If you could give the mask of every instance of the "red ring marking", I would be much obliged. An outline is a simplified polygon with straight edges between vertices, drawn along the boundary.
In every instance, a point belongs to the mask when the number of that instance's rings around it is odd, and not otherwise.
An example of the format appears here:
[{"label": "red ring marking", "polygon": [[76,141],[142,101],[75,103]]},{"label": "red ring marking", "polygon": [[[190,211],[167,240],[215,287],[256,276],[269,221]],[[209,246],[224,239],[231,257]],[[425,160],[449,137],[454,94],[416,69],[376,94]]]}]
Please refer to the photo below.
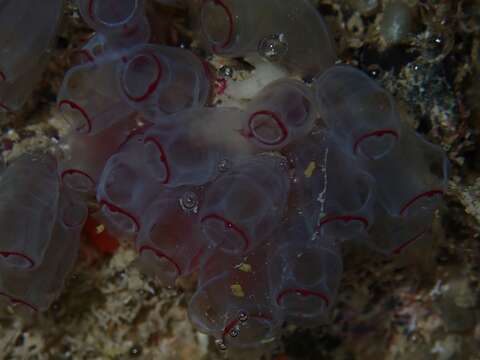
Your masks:
[{"label": "red ring marking", "polygon": [[207,220],[213,219],[216,220],[220,221],[224,223],[226,227],[234,231],[241,237],[244,242],[244,245],[243,252],[247,251],[250,247],[250,243],[251,243],[248,237],[244,231],[239,227],[225,218],[220,215],[216,214],[210,214],[205,216],[199,221],[202,223]]},{"label": "red ring marking", "polygon": [[426,234],[429,228],[426,228],[426,229],[422,231],[409,240],[400,245],[392,251],[392,254],[398,255],[399,254],[407,247],[419,239],[425,234]]},{"label": "red ring marking", "polygon": [[344,222],[357,221],[362,222],[365,228],[367,228],[369,224],[369,223],[368,219],[362,216],[348,215],[339,215],[335,216],[327,216],[322,219],[319,224],[318,227],[319,228],[324,225],[330,222],[337,221],[339,220]]},{"label": "red ring marking", "polygon": [[[157,67],[158,72],[156,77],[148,86],[147,90],[143,95],[137,96],[131,96],[126,90],[125,82],[124,81],[123,76],[121,77],[122,87],[123,91],[129,100],[136,102],[140,102],[146,100],[150,95],[154,93],[163,75],[163,71],[161,63],[159,59],[153,54],[149,52],[149,54],[154,60]],[[136,56],[142,56],[147,57],[147,54],[141,54]]]},{"label": "red ring marking", "polygon": [[29,267],[27,268],[33,268],[35,264],[35,262],[28,256],[24,254],[19,252],[1,251],[0,252],[0,256],[7,258],[7,257],[12,256],[16,256],[22,258],[28,262],[29,263]]},{"label": "red ring marking", "polygon": [[169,183],[171,175],[168,160],[165,153],[163,148],[156,138],[149,136],[144,139],[144,144],[151,142],[155,145],[160,153],[160,160],[165,166],[166,175],[164,180],[161,184],[165,184]]},{"label": "red ring marking", "polygon": [[361,142],[370,137],[380,137],[388,134],[394,136],[398,142],[399,136],[399,135],[397,131],[390,129],[384,129],[382,130],[378,130],[364,134],[357,139],[354,144],[353,151],[354,149],[354,154],[357,154],[358,146],[359,146]]},{"label": "red ring marking", "polygon": [[61,173],[60,177],[62,181],[62,184],[64,184],[64,177],[68,175],[75,174],[79,174],[86,177],[91,183],[91,186],[94,187],[96,182],[93,179],[90,175],[83,171],[78,169],[66,169]]},{"label": "red ring marking", "polygon": [[[86,111],[79,105],[73,101],[69,100],[63,100],[59,103],[58,107],[60,108],[64,105],[68,105],[69,106],[73,109],[79,111],[84,118],[87,122],[87,134],[91,132],[92,128],[92,122]],[[79,131],[78,127],[76,130]]]},{"label": "red ring marking", "polygon": [[[281,144],[287,138],[288,134],[288,130],[280,119],[277,114],[271,111],[265,110],[255,112],[251,115],[248,121],[248,126],[249,132],[248,137],[254,137],[263,144],[272,146]],[[270,142],[266,142],[261,140],[254,135],[254,130],[252,124],[255,117],[260,115],[267,116],[272,118],[282,133],[282,135],[280,139],[276,141]]]},{"label": "red ring marking", "polygon": [[400,211],[400,215],[404,215],[402,214],[414,203],[420,199],[424,197],[430,198],[437,195],[443,195],[444,191],[439,189],[435,189],[435,190],[428,191],[421,193],[417,195],[406,203],[401,209]]},{"label": "red ring marking", "polygon": [[180,267],[176,261],[172,258],[170,257],[160,250],[150,245],[145,245],[141,246],[139,250],[138,250],[140,254],[145,251],[151,251],[159,258],[164,258],[172,264],[175,268],[178,276],[181,276],[182,272]]},{"label": "red ring marking", "polygon": [[276,298],[276,301],[279,306],[282,299],[285,296],[293,293],[304,297],[313,296],[317,297],[324,301],[327,307],[330,305],[330,300],[328,296],[324,293],[319,291],[314,291],[306,289],[298,288],[287,288],[279,293]]},{"label": "red ring marking", "polygon": [[15,298],[3,292],[0,292],[0,296],[4,296],[5,297],[13,304],[20,304],[25,306],[29,308],[35,312],[38,312],[38,309],[34,306],[20,299]]},{"label": "red ring marking", "polygon": [[219,6],[223,8],[223,9],[227,15],[229,23],[229,29],[228,33],[227,38],[223,43],[219,45],[215,44],[212,46],[212,50],[214,53],[218,53],[219,49],[223,49],[230,45],[231,41],[232,43],[234,28],[234,19],[232,14],[230,10],[223,0],[205,0],[203,1],[202,10],[204,9],[203,8],[208,1],[213,1],[214,4]]},{"label": "red ring marking", "polygon": [[135,228],[135,232],[138,232],[140,229],[140,224],[136,217],[127,211],[105,200],[101,200],[100,203],[101,206],[104,205],[112,212],[115,213],[119,213],[129,218],[134,222]]}]

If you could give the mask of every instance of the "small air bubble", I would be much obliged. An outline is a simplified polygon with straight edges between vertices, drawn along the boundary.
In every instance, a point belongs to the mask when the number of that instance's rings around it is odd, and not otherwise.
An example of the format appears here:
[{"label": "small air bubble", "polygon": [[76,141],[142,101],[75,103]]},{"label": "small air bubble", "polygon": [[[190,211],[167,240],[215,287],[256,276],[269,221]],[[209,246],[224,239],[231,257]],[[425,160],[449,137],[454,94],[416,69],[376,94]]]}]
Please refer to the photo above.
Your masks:
[{"label": "small air bubble", "polygon": [[240,328],[238,325],[236,326],[230,331],[229,335],[234,338],[239,336],[240,332]]},{"label": "small air bubble", "polygon": [[248,319],[248,314],[246,312],[242,311],[241,311],[238,318],[241,323],[243,323],[247,321]]},{"label": "small air bubble", "polygon": [[219,75],[223,77],[226,77],[231,78],[233,75],[234,71],[230,66],[224,65],[218,71]]},{"label": "small air bubble", "polygon": [[219,161],[217,167],[219,172],[223,173],[228,171],[231,167],[231,161],[228,159],[223,159]]},{"label": "small air bubble", "polygon": [[191,191],[188,191],[183,194],[179,200],[179,203],[183,211],[188,214],[197,214],[199,209],[199,202],[198,197],[195,193]]},{"label": "small air bubble", "polygon": [[258,47],[258,52],[261,56],[270,61],[277,61],[284,57],[288,51],[288,43],[285,34],[280,33],[267,36],[260,40]]}]

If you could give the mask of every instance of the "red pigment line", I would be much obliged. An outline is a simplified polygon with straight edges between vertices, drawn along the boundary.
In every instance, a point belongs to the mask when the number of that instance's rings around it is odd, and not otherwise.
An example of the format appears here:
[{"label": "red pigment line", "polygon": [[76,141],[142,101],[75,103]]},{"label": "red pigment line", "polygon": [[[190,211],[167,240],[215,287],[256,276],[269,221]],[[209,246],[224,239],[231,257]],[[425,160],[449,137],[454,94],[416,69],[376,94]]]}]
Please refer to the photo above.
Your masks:
[{"label": "red pigment line", "polygon": [[[70,100],[63,100],[59,103],[58,107],[60,108],[64,105],[68,105],[69,106],[73,109],[79,111],[84,118],[87,122],[87,132],[85,133],[90,133],[92,128],[92,122],[86,111],[79,105],[76,103]],[[79,129],[80,128],[75,129],[78,131]]]},{"label": "red pigment line", "polygon": [[165,153],[163,148],[156,138],[152,137],[148,137],[144,139],[144,144],[151,142],[155,145],[160,153],[160,161],[165,165],[165,169],[166,175],[164,180],[161,184],[165,184],[169,183],[171,175],[170,170],[169,164]]},{"label": "red pigment line", "polygon": [[[157,75],[155,79],[149,84],[147,89],[145,93],[143,95],[136,97],[132,96],[126,91],[126,87],[124,81],[122,76],[122,84],[123,90],[127,97],[131,100],[135,102],[140,102],[146,100],[150,95],[154,93],[162,77],[163,71],[163,69],[160,60],[153,54],[151,53],[147,55],[149,55],[153,58],[155,63],[157,67]],[[139,55],[141,56],[148,57],[145,55]]]},{"label": "red pigment line", "polygon": [[223,49],[227,47],[231,42],[233,38],[234,26],[234,19],[232,14],[230,10],[223,0],[204,0],[203,7],[209,1],[213,1],[214,4],[219,6],[222,7],[226,14],[228,18],[229,24],[229,28],[227,38],[222,44],[218,45],[217,44],[213,45],[212,49],[214,53],[218,53],[219,49]]},{"label": "red pigment line", "polygon": [[81,170],[77,169],[67,169],[62,172],[60,178],[61,176],[62,184],[66,185],[64,183],[64,177],[68,175],[77,174],[79,174],[86,177],[91,183],[91,185],[92,189],[95,185],[95,182],[91,176],[85,172]]},{"label": "red pigment line", "polygon": [[25,306],[29,308],[35,312],[38,312],[38,309],[34,306],[20,299],[15,298],[3,292],[0,292],[0,296],[4,296],[5,297],[13,304],[20,304]]},{"label": "red pigment line", "polygon": [[139,252],[140,254],[145,251],[151,251],[159,258],[164,258],[172,264],[175,268],[178,276],[181,276],[182,272],[180,267],[176,261],[172,258],[165,254],[165,253],[154,247],[149,245],[144,245],[140,247]]},{"label": "red pigment line", "polygon": [[380,137],[388,134],[394,136],[397,140],[399,139],[399,135],[397,131],[390,129],[382,129],[384,130],[379,130],[367,133],[363,135],[359,138],[355,142],[353,150],[354,150],[354,154],[357,154],[357,149],[361,142],[370,137]]},{"label": "red pigment line", "polygon": [[339,220],[345,222],[355,221],[359,221],[363,223],[364,227],[367,228],[369,224],[369,222],[367,218],[361,216],[349,215],[340,215],[336,216],[327,216],[323,218],[318,226],[318,228],[330,222]]},{"label": "red pigment line", "polygon": [[429,228],[427,226],[427,228],[416,235],[411,239],[405,242],[393,250],[392,253],[393,254],[397,255],[401,253],[405,248],[419,239],[427,232]]},{"label": "red pigment line", "polygon": [[255,117],[258,116],[268,116],[272,118],[282,133],[282,137],[278,140],[273,142],[266,142],[261,140],[257,138],[263,144],[272,146],[280,144],[287,138],[288,134],[288,130],[278,116],[274,112],[266,110],[261,110],[263,111],[258,111],[252,114],[248,122],[248,127],[250,132],[250,136],[254,135],[254,131],[252,127],[252,123]]},{"label": "red pigment line", "polygon": [[13,110],[11,109],[6,105],[2,102],[0,102],[0,108],[1,108],[8,112],[13,112]]},{"label": "red pigment line", "polygon": [[94,0],[90,0],[88,6],[88,14],[90,18],[94,21],[95,21],[95,18],[93,8]]},{"label": "red pigment line", "polygon": [[239,227],[225,218],[220,215],[216,214],[210,214],[203,217],[200,222],[203,223],[204,221],[212,219],[220,221],[224,223],[226,227],[234,231],[243,239],[244,243],[244,245],[243,252],[247,251],[250,247],[250,241],[248,237],[244,231]]},{"label": "red pigment line", "polygon": [[83,54],[84,54],[88,61],[90,62],[94,62],[95,60],[94,56],[93,55],[89,50],[85,49],[81,49],[79,50],[75,50],[74,53]]},{"label": "red pigment line", "polygon": [[28,256],[22,253],[16,252],[4,251],[0,251],[0,256],[4,257],[6,258],[10,256],[14,256],[22,258],[28,262],[29,264],[29,268],[33,268],[35,264],[35,262]]},{"label": "red pigment line", "polygon": [[404,215],[402,214],[414,203],[418,200],[424,197],[429,198],[430,198],[437,195],[443,195],[444,191],[439,189],[435,189],[433,190],[424,192],[417,195],[403,206],[400,211],[400,215]]},{"label": "red pigment line", "polygon": [[105,200],[101,200],[100,203],[101,206],[104,205],[112,212],[115,213],[119,213],[129,218],[134,222],[135,226],[135,232],[139,232],[140,226],[139,221],[131,214],[127,211],[113,204],[108,202]]},{"label": "red pigment line", "polygon": [[283,297],[289,294],[296,294],[304,297],[313,296],[317,297],[324,301],[327,307],[329,306],[330,302],[329,298],[326,294],[322,292],[299,288],[288,288],[279,293],[276,298],[277,304],[280,305],[280,303]]}]

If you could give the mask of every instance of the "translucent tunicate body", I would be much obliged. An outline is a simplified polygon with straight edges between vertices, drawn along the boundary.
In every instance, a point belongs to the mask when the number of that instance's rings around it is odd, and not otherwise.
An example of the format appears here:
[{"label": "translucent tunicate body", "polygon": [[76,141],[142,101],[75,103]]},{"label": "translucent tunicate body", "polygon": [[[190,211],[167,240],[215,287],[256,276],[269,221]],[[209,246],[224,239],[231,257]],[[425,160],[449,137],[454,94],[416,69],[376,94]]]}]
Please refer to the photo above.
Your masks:
[{"label": "translucent tunicate body", "polygon": [[[45,311],[58,296],[63,288],[65,280],[72,269],[77,257],[80,245],[80,239],[81,231],[88,214],[86,205],[82,199],[78,198],[76,194],[62,187],[59,197],[58,211],[56,212],[50,237],[43,240],[46,245],[44,256],[35,268],[27,268],[15,269],[0,261],[0,296],[5,298],[15,305],[20,305],[30,310],[37,311]],[[58,188],[56,194],[58,197]]]},{"label": "translucent tunicate body", "polygon": [[269,278],[272,295],[278,308],[286,319],[308,325],[324,322],[335,300],[342,274],[343,265],[338,246],[332,238],[315,233],[314,228],[300,216],[295,216],[278,233],[277,248],[269,258]]},{"label": "translucent tunicate body", "polygon": [[321,73],[334,63],[336,56],[332,39],[321,15],[308,0],[264,0],[254,1],[232,0],[208,0],[202,2],[197,12],[200,33],[205,44],[213,52],[223,56],[238,57],[256,53],[268,59],[278,62],[294,72],[304,75],[313,75]]},{"label": "translucent tunicate body", "polygon": [[[436,209],[446,188],[448,175],[448,161],[445,154],[441,148],[426,141],[422,137],[403,125],[401,141],[390,151],[388,155],[378,160],[364,160],[363,166],[376,180],[376,189],[379,201],[387,213],[394,216],[407,216],[422,217],[424,213],[430,213]],[[407,173],[408,168],[411,172]]]},{"label": "translucent tunicate body", "polygon": [[361,71],[349,66],[339,65],[331,68],[315,81],[316,97],[320,114],[323,119],[340,143],[344,144],[347,150],[356,155],[374,159],[383,157],[392,149],[401,136],[400,121],[392,96]]},{"label": "translucent tunicate body", "polygon": [[[199,205],[195,197],[190,204],[185,204],[185,196],[193,192],[188,188],[179,188],[174,190],[162,192],[148,208],[142,217],[144,223],[135,243],[140,256],[140,265],[145,272],[161,280],[164,285],[173,286],[177,277],[187,275],[197,270],[202,256],[206,250],[207,243],[200,230],[199,213],[193,209]],[[191,196],[197,196],[194,192]],[[189,207],[193,211],[188,211]]]},{"label": "translucent tunicate body", "polygon": [[[40,2],[34,2],[27,0],[3,0],[0,5],[0,111],[14,111],[19,109],[25,102],[36,84],[40,80],[43,70],[46,66],[50,54],[49,49],[54,39],[57,29],[57,25],[62,12],[63,0],[48,0]],[[25,24],[28,24],[28,30],[25,30]]]},{"label": "translucent tunicate body", "polygon": [[210,82],[207,76],[206,70],[201,60],[190,51],[179,48],[156,45],[141,45],[134,48],[123,58],[118,70],[118,75],[122,96],[129,105],[140,112],[147,118],[152,120],[160,116],[172,114],[188,109],[205,105],[210,92]]},{"label": "translucent tunicate body", "polygon": [[311,131],[317,113],[315,103],[310,89],[301,82],[293,79],[281,79],[270,84],[261,90],[248,104],[246,108],[247,115],[244,127],[244,135],[262,149],[273,150],[280,149],[292,142],[301,138]]},{"label": "translucent tunicate body", "polygon": [[147,19],[145,15],[145,9],[144,0],[76,0],[83,20],[98,33],[105,37],[107,47],[111,49],[124,49],[139,44],[148,42],[150,35],[150,27]]},{"label": "translucent tunicate body", "polygon": [[189,318],[199,331],[216,337],[218,342],[222,343],[224,347],[243,348],[254,347],[273,340],[278,335],[281,318],[274,305],[268,285],[267,276],[267,261],[269,246],[265,244],[246,256],[238,256],[224,253],[218,249],[209,254],[208,258],[202,265],[200,272],[199,285],[189,304]]},{"label": "translucent tunicate body", "polygon": [[122,144],[126,141],[130,134],[140,127],[133,115],[128,118],[117,122],[108,128],[93,135],[80,133],[74,130],[69,133],[63,140],[61,146],[65,148],[65,156],[59,163],[59,176],[63,184],[73,190],[81,192],[95,192],[100,175],[109,157],[115,153]]},{"label": "translucent tunicate body", "polygon": [[152,178],[146,170],[144,162],[142,161],[143,143],[144,138],[142,134],[131,136],[127,142],[122,145],[118,151],[109,158],[101,175],[97,189],[97,200],[102,207],[102,213],[113,226],[127,234],[137,233],[141,227],[141,216],[153,200],[151,197],[160,191],[159,183]]},{"label": "translucent tunicate body", "polygon": [[344,151],[328,132],[322,131],[311,136],[301,144],[299,144],[292,148],[290,155],[295,164],[295,176],[296,182],[292,186],[292,191],[296,197],[296,206],[305,213],[305,217],[311,217],[310,223],[314,223],[321,234],[342,241],[352,239],[365,234],[374,221],[375,187],[375,180],[370,174],[360,167],[359,161]]},{"label": "translucent tunicate body", "polygon": [[246,114],[240,110],[232,108],[203,108],[186,112],[182,112],[172,116],[160,118],[158,124],[152,127],[146,132],[144,140],[144,160],[151,175],[167,187],[174,187],[184,185],[202,185],[214,179],[234,164],[238,160],[252,153],[252,148],[248,141],[242,136],[240,130]]},{"label": "translucent tunicate body", "polygon": [[96,134],[117,122],[131,115],[134,111],[121,97],[117,79],[117,68],[121,53],[110,53],[105,56],[96,59],[92,62],[77,66],[69,70],[65,76],[63,83],[58,96],[58,107],[64,117],[77,132],[85,134]]},{"label": "translucent tunicate body", "polygon": [[0,181],[0,226],[3,234],[0,243],[0,262],[3,266],[13,269],[35,268],[42,262],[52,234],[58,203],[59,184],[56,167],[56,161],[51,155],[37,154],[24,154],[16,160],[2,173]]},{"label": "translucent tunicate body", "polygon": [[284,213],[289,189],[289,180],[287,172],[281,165],[283,158],[269,155],[261,155],[247,158],[238,163],[228,172],[222,176],[211,185],[205,195],[205,200],[200,213],[202,229],[212,245],[218,246],[227,252],[238,253],[245,253],[266,240],[276,227]]}]

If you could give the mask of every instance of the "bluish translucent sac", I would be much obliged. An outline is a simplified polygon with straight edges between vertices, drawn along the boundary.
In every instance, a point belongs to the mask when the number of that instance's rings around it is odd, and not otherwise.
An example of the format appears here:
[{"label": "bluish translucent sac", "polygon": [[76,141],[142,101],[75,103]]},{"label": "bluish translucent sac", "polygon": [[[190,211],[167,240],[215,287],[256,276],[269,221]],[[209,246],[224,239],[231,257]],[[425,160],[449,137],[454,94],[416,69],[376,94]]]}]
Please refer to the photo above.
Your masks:
[{"label": "bluish translucent sac", "polygon": [[259,346],[275,339],[280,331],[281,320],[268,286],[267,269],[269,245],[264,245],[245,256],[227,254],[218,249],[212,252],[202,266],[200,271],[198,288],[190,302],[188,311],[190,320],[199,331],[214,336],[221,347],[246,348]]},{"label": "bluish translucent sac", "polygon": [[376,216],[376,221],[370,229],[368,237],[360,239],[359,240],[364,242],[372,249],[388,256],[401,254],[405,249],[424,241],[431,236],[431,226],[434,214],[434,209],[417,214],[411,215],[391,215],[377,203]]},{"label": "bluish translucent sac", "polygon": [[107,49],[124,49],[139,44],[148,42],[151,36],[149,24],[145,14],[144,0],[76,0],[77,4],[84,21],[100,35],[104,37]]},{"label": "bluish translucent sac", "polygon": [[303,143],[293,148],[291,155],[295,162],[295,177],[298,182],[297,189],[302,199],[299,205],[300,210],[307,212],[307,215],[313,213],[318,216],[317,229],[321,234],[339,241],[351,240],[366,235],[368,230],[374,221],[375,189],[376,184],[374,178],[360,166],[360,162],[348,153],[344,152],[340,145],[335,142],[330,133],[321,131],[312,136]]},{"label": "bluish translucent sac", "polygon": [[117,69],[119,58],[122,53],[110,53],[92,62],[82,65],[76,66],[69,70],[65,76],[57,99],[58,107],[64,117],[78,133],[94,135],[131,115],[135,112],[121,97],[117,79],[118,74]]},{"label": "bluish translucent sac", "polygon": [[124,143],[116,153],[109,158],[103,170],[97,188],[97,200],[101,206],[102,212],[110,224],[127,234],[133,234],[138,232],[141,227],[141,216],[145,211],[153,200],[152,197],[159,193],[161,189],[160,183],[151,177],[146,170],[144,162],[142,161],[143,145],[144,138],[142,134],[132,136],[125,144]]},{"label": "bluish translucent sac", "polygon": [[100,175],[109,157],[114,154],[123,143],[127,140],[128,136],[138,128],[138,126],[135,116],[132,116],[115,123],[107,129],[93,135],[84,134],[73,130],[63,139],[61,145],[65,150],[65,156],[59,163],[59,174],[62,184],[75,191],[84,192],[95,193]]},{"label": "bluish translucent sac", "polygon": [[324,322],[335,301],[343,271],[342,258],[338,247],[334,239],[315,232],[312,227],[303,216],[294,216],[276,234],[275,250],[269,257],[269,265],[268,272],[272,296],[278,309],[286,319],[306,326],[318,324]]},{"label": "bluish translucent sac", "polygon": [[[28,0],[2,0],[0,4],[0,111],[15,111],[20,109],[27,100],[33,89],[40,79],[43,71],[47,64],[50,53],[49,49],[55,37],[57,26],[63,7],[63,0],[32,1]],[[28,30],[24,27],[28,23]]]},{"label": "bluish translucent sac", "polygon": [[182,112],[172,116],[158,118],[159,122],[146,132],[144,140],[144,161],[151,175],[167,187],[174,187],[184,185],[202,185],[212,180],[228,170],[240,159],[253,153],[252,145],[241,134],[241,127],[246,114],[240,110],[233,108],[201,108],[194,110]]},{"label": "bluish translucent sac", "polygon": [[136,247],[139,253],[139,260],[141,268],[148,274],[161,280],[162,284],[168,286],[173,286],[177,277],[188,275],[197,270],[201,259],[207,248],[207,241],[201,234],[198,214],[199,200],[199,195],[190,188],[178,188],[171,191],[165,191],[160,193],[142,216],[143,225],[136,239]]},{"label": "bluish translucent sac", "polygon": [[244,127],[244,135],[248,138],[257,146],[262,149],[269,150],[278,150],[293,142],[302,138],[312,130],[317,115],[317,111],[312,91],[302,82],[293,79],[280,79],[268,85],[259,92],[248,104],[246,108],[247,115]]},{"label": "bluish translucent sac", "polygon": [[57,211],[58,202],[59,184],[57,173],[57,167],[55,159],[49,155],[37,154],[24,154],[5,169],[0,180],[0,227],[2,231],[2,236],[0,240],[0,263],[3,267],[10,268],[14,271],[21,269],[35,268],[40,265],[48,248]]},{"label": "bluish translucent sac", "polygon": [[289,179],[286,169],[282,166],[284,158],[272,155],[259,155],[254,157],[247,158],[236,164],[232,169],[209,186],[200,213],[202,230],[212,246],[218,246],[226,252],[237,253],[245,253],[265,241],[278,225],[286,209],[287,198],[289,190]]},{"label": "bluish translucent sac", "polygon": [[122,95],[125,101],[133,108],[140,112],[148,119],[153,119],[162,116],[176,113],[186,109],[204,106],[208,99],[210,92],[210,82],[204,65],[200,59],[190,51],[179,48],[156,45],[140,45],[130,50],[123,58],[118,70],[119,81]]},{"label": "bluish translucent sac", "polygon": [[[0,262],[0,297],[9,300],[13,305],[17,305],[32,311],[46,311],[63,289],[65,280],[71,271],[78,255],[81,231],[88,215],[88,211],[85,202],[68,189],[62,188],[60,191],[58,209],[52,222],[48,224],[52,229],[51,234],[48,238],[36,239],[43,242],[46,248],[42,259],[34,268],[16,268],[4,262]],[[36,215],[41,217],[41,211]],[[58,195],[58,188],[55,194]]]},{"label": "bluish translucent sac", "polygon": [[401,136],[400,120],[392,96],[373,80],[361,71],[353,67],[344,65],[338,65],[332,67],[315,81],[316,94],[320,115],[340,143],[344,144],[348,150],[354,154],[367,158],[378,159],[388,154],[399,140]]},{"label": "bluish translucent sac", "polygon": [[363,166],[376,180],[376,189],[379,201],[385,210],[391,215],[412,216],[421,216],[426,212],[428,213],[438,208],[447,185],[448,173],[449,166],[447,157],[441,147],[430,143],[403,124],[402,138],[388,155],[378,160],[364,160]]},{"label": "bluish translucent sac", "polygon": [[263,57],[281,64],[293,72],[302,75],[313,75],[321,73],[334,64],[336,57],[334,44],[329,31],[320,13],[308,0],[261,0],[255,1],[233,0],[208,0],[201,2],[200,8],[196,11],[200,35],[206,47],[213,52],[221,56],[238,57],[259,53]]}]

